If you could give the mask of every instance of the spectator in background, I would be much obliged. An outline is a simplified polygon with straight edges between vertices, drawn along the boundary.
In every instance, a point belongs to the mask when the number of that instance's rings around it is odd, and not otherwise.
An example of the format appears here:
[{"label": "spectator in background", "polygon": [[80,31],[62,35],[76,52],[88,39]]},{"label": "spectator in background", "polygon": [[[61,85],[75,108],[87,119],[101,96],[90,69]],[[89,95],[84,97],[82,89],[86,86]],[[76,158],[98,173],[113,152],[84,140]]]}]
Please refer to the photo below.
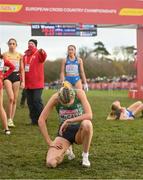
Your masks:
[{"label": "spectator in background", "polygon": [[18,52],[16,50],[17,45],[17,41],[13,38],[12,38],[8,40],[8,51],[3,54],[4,58],[8,58],[10,61],[15,67],[15,68],[14,72],[4,79],[4,84],[8,98],[7,112],[8,120],[8,126],[11,127],[15,127],[13,120],[15,115],[16,108],[17,102],[19,92],[20,84],[20,80],[23,87],[23,81],[21,81],[20,77],[20,73],[24,73],[23,68],[21,66],[22,55]]},{"label": "spectator in background", "polygon": [[[4,57],[1,55],[1,51],[0,53],[0,117],[2,121],[2,123],[4,130],[5,134],[9,135],[10,134],[10,130],[9,130],[7,122],[7,116],[3,106],[3,78],[5,78],[11,74],[14,70],[15,68],[13,64]],[[8,67],[9,68],[3,75],[4,68],[4,66]]]},{"label": "spectator in background", "polygon": [[46,59],[47,55],[45,51],[42,49],[37,50],[37,40],[33,39],[30,39],[28,42],[28,48],[25,52],[25,54],[23,58],[23,64],[25,71],[25,75],[23,79],[25,79],[25,86],[27,98],[27,102],[28,106],[32,125],[37,125],[38,123],[38,119],[43,109],[43,105],[41,97],[43,88],[44,88],[44,63]]},{"label": "spectator in background", "polygon": [[78,89],[82,89],[82,84],[83,82],[83,86],[84,90],[88,91],[88,85],[86,79],[85,73],[84,70],[83,63],[82,59],[77,57],[76,54],[76,47],[73,45],[69,45],[68,48],[68,53],[67,58],[62,61],[61,68],[60,80],[63,82],[64,80],[68,81],[74,86]]}]

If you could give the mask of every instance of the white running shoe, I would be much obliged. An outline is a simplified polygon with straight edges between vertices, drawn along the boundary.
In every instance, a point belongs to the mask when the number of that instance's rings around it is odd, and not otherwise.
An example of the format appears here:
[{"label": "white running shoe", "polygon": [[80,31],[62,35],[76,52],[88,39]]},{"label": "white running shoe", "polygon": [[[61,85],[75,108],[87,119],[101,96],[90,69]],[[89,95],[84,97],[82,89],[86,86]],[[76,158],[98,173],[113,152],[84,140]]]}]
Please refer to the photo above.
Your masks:
[{"label": "white running shoe", "polygon": [[85,167],[90,167],[91,165],[89,160],[88,157],[83,157],[82,162],[82,166]]},{"label": "white running shoe", "polygon": [[66,154],[69,160],[71,160],[75,159],[75,154],[73,153],[72,146],[71,146],[67,149]]},{"label": "white running shoe", "polygon": [[12,119],[8,119],[8,127],[15,127],[14,123]]},{"label": "white running shoe", "polygon": [[9,129],[5,129],[4,132],[6,135],[10,135],[11,133]]}]

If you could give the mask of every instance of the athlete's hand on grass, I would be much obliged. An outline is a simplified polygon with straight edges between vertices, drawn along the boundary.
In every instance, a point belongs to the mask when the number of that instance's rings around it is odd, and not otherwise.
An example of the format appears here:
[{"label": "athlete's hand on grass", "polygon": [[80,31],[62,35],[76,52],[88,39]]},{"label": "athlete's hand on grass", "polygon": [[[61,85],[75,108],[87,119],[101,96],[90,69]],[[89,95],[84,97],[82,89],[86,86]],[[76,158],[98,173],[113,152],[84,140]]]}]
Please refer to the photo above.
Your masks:
[{"label": "athlete's hand on grass", "polygon": [[62,137],[64,131],[65,131],[68,126],[68,124],[67,120],[65,121],[64,122],[61,126],[60,129],[59,133]]}]

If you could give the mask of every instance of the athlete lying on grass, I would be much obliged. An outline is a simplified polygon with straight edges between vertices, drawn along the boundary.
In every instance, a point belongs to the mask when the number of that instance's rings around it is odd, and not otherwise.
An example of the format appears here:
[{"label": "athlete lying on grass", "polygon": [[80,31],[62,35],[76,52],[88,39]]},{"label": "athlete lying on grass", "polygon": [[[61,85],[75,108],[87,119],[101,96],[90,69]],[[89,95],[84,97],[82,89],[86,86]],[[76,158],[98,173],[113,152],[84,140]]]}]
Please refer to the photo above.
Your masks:
[{"label": "athlete lying on grass", "polygon": [[124,107],[121,106],[120,101],[114,101],[111,106],[111,111],[108,116],[107,119],[108,120],[133,120],[137,114],[142,112],[143,110],[143,103],[140,101],[138,101],[129,106],[128,108]]}]

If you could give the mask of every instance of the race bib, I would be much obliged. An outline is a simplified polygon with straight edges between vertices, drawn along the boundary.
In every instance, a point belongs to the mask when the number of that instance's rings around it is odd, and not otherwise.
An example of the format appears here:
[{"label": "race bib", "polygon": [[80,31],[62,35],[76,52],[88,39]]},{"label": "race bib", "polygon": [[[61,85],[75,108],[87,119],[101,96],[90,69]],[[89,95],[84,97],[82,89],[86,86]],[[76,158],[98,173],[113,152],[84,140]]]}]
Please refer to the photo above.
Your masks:
[{"label": "race bib", "polygon": [[66,73],[69,74],[78,74],[78,66],[74,64],[75,65],[71,64],[68,64],[70,65],[66,65]]},{"label": "race bib", "polygon": [[20,64],[19,61],[15,60],[12,60],[12,62],[15,67],[14,73],[15,72],[19,71]]},{"label": "race bib", "polygon": [[30,66],[31,65],[27,64],[25,66],[25,72],[29,72],[30,70]]},{"label": "race bib", "polygon": [[0,59],[0,71],[3,71],[4,69],[4,60]]}]

